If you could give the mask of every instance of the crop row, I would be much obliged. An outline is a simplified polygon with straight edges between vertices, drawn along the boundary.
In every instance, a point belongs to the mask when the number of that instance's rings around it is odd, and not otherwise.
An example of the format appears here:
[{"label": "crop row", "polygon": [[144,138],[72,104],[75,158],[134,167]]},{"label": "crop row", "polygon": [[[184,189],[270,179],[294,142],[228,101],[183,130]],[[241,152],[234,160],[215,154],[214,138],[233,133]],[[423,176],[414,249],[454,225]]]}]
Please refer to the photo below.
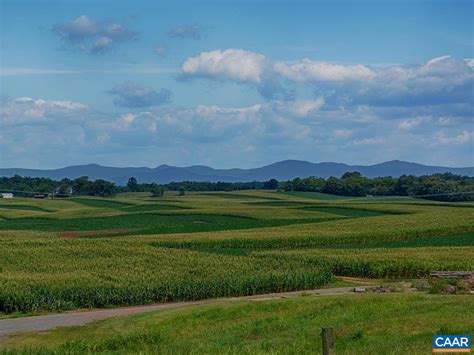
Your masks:
[{"label": "crop row", "polygon": [[87,307],[102,307],[110,305],[128,305],[158,302],[193,300],[206,298],[249,295],[253,294],[315,288],[330,282],[332,275],[329,271],[314,264],[291,260],[283,261],[254,257],[233,256],[202,253],[183,250],[159,249],[132,241],[114,240],[114,245],[105,239],[86,240],[77,240],[57,241],[17,242],[5,243],[9,250],[0,252],[0,312],[27,311],[42,309],[54,310]]}]

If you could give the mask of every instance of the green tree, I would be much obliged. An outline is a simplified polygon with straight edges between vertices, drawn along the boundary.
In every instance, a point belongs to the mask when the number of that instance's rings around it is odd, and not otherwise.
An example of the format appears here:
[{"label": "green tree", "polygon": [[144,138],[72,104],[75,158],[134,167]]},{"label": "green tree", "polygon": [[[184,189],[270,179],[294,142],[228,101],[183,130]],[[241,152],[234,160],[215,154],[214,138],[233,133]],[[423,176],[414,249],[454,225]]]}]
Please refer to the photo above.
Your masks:
[{"label": "green tree", "polygon": [[268,181],[265,182],[263,186],[264,190],[265,189],[275,190],[278,189],[278,180],[277,180],[273,178]]},{"label": "green tree", "polygon": [[136,178],[132,177],[131,176],[128,180],[127,184],[127,188],[132,192],[136,192],[139,191],[139,186]]},{"label": "green tree", "polygon": [[153,197],[162,197],[164,194],[164,188],[162,186],[154,184],[151,189],[152,198]]}]

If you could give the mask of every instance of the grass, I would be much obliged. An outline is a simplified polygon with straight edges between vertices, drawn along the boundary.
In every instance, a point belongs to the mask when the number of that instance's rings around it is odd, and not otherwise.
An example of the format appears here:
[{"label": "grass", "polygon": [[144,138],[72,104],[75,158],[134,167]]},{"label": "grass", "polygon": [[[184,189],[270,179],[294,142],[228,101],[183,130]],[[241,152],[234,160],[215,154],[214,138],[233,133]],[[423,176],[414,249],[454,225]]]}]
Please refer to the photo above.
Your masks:
[{"label": "grass", "polygon": [[17,204],[0,204],[0,208],[4,209],[15,210],[34,211],[43,211],[48,212],[48,210],[38,207],[34,206]]},{"label": "grass", "polygon": [[432,335],[437,334],[474,334],[474,298],[470,296],[445,296],[409,293],[405,294],[373,295],[314,296],[268,301],[244,301],[194,306],[148,313],[99,321],[85,326],[56,329],[44,334],[19,334],[3,341],[2,347],[5,352],[41,353],[151,353],[170,354],[193,353],[220,354],[251,353],[296,354],[319,353],[321,348],[320,327],[333,326],[335,334],[335,349],[337,354],[424,354],[432,352]]},{"label": "grass", "polygon": [[84,198],[72,198],[68,200],[74,202],[75,202],[85,206],[91,207],[104,208],[120,209],[132,205],[129,203],[121,202],[108,199],[104,199]]},{"label": "grass", "polygon": [[216,197],[230,199],[258,199],[275,200],[279,200],[279,198],[272,196],[269,194],[264,195],[264,196],[260,195],[245,193],[247,194],[231,193],[216,193],[212,192],[214,193],[199,193],[199,195],[202,195],[208,197]]},{"label": "grass", "polygon": [[289,196],[300,197],[308,199],[323,200],[344,200],[349,199],[348,197],[329,194],[320,193],[316,192],[291,191],[290,191],[286,192],[279,192],[278,194],[286,195]]},{"label": "grass", "polygon": [[303,207],[304,209],[333,214],[346,217],[361,217],[380,216],[391,212],[356,208],[337,207],[329,206],[313,206],[309,207]]},{"label": "grass", "polygon": [[185,207],[174,205],[160,204],[148,203],[148,204],[129,206],[128,206],[122,210],[128,212],[149,212],[165,210],[173,210],[184,209]]},{"label": "grass", "polygon": [[[303,223],[316,222],[316,219],[306,220],[293,220],[285,219],[263,220],[246,217],[218,215],[204,214],[167,214],[137,213],[112,216],[85,218],[52,219],[48,218],[22,218],[6,220],[0,223],[0,229],[7,230],[25,230],[54,231],[58,232],[65,231],[90,231],[113,230],[123,230],[122,234],[157,234],[180,233],[194,233],[208,231],[243,229],[269,227],[286,225],[296,223]],[[134,206],[133,208],[138,208],[143,206]],[[98,232],[97,237],[102,237]]]}]

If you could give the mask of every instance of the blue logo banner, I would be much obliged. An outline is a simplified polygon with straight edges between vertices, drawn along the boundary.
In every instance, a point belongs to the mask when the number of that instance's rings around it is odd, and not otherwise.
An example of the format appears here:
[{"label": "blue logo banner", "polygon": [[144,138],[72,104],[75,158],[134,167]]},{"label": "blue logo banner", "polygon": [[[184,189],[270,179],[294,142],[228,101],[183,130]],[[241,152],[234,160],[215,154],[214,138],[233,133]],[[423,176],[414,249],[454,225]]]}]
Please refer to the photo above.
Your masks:
[{"label": "blue logo banner", "polygon": [[471,348],[471,341],[470,336],[462,335],[435,335],[433,338],[433,352],[470,352]]}]

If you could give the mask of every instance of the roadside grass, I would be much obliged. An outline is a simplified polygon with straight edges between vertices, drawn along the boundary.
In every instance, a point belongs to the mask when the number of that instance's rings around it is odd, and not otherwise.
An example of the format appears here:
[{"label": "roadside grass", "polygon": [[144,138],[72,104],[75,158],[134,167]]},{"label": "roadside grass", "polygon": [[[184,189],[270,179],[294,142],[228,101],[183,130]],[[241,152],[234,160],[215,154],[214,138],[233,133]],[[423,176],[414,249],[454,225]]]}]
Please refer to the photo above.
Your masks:
[{"label": "roadside grass", "polygon": [[79,327],[59,328],[43,334],[30,333],[14,335],[3,341],[1,347],[6,354],[25,353],[158,353],[162,354],[193,353],[219,354],[252,353],[293,354],[321,353],[321,327],[332,326],[335,332],[335,349],[338,354],[424,354],[432,352],[432,338],[434,334],[474,334],[474,297],[456,295],[448,296],[407,293],[403,294],[372,295],[309,296],[292,299],[261,301],[238,301],[195,306],[179,309],[172,309],[104,320]]}]

